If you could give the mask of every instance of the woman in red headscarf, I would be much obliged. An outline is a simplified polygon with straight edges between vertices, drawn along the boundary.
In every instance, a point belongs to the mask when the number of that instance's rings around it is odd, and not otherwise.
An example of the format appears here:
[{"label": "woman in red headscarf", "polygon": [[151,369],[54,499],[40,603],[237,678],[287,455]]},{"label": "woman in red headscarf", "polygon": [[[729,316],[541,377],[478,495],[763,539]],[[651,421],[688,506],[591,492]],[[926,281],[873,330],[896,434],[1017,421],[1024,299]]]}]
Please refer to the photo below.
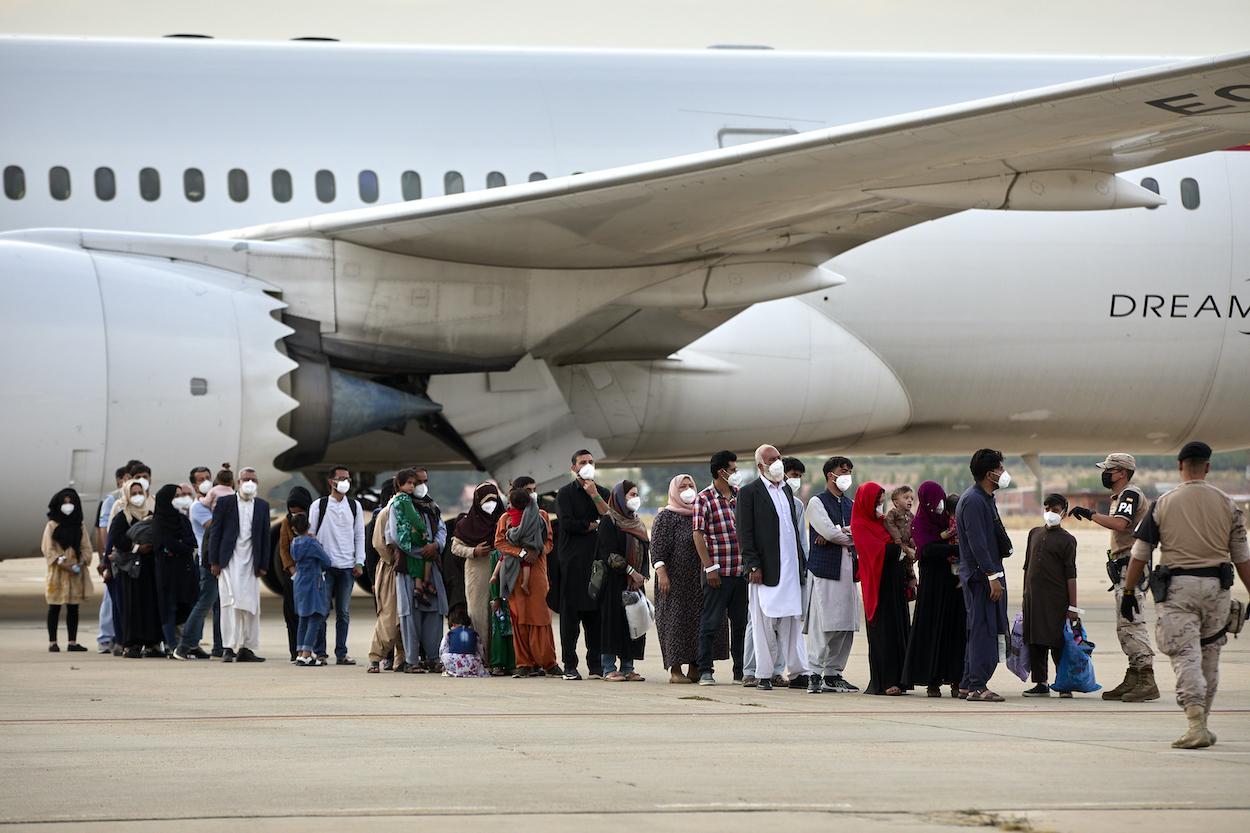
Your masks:
[{"label": "woman in red headscarf", "polygon": [[870,681],[864,693],[871,694],[901,695],[906,687],[902,684],[904,661],[910,628],[905,590],[905,567],[900,563],[901,551],[885,527],[883,502],[885,491],[880,484],[869,482],[860,486],[855,493],[852,512],[851,529],[859,564],[869,646]]}]

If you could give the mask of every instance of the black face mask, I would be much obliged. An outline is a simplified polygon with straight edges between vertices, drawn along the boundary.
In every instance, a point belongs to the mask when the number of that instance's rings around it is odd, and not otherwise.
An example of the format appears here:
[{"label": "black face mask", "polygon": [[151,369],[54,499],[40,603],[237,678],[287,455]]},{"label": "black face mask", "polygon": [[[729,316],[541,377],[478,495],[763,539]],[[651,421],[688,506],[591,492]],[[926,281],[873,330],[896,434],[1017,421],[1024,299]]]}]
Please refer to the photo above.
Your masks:
[{"label": "black face mask", "polygon": [[1109,489],[1113,487],[1113,473],[1109,471],[1104,470],[1101,475],[1101,480],[1104,487]]}]

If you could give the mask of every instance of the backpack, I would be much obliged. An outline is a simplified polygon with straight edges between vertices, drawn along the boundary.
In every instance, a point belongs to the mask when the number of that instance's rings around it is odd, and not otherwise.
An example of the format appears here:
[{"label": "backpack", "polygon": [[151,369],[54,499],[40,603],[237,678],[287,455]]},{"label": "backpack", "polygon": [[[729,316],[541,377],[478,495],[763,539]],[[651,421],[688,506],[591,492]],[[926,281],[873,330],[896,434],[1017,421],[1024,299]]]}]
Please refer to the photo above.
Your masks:
[{"label": "backpack", "polygon": [[[318,502],[318,519],[316,528],[313,529],[314,536],[318,535],[320,527],[325,518],[330,498],[327,496],[322,496]],[[349,502],[349,506],[353,520],[353,525],[356,518],[358,510],[358,502],[352,498],[345,498]]]}]

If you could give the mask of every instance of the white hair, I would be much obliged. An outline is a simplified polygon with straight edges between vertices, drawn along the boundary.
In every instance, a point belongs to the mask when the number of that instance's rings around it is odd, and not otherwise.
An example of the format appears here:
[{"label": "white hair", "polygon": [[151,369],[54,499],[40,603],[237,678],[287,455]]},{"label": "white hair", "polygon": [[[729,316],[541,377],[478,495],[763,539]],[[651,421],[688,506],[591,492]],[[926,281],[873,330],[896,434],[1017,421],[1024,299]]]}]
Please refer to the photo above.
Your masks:
[{"label": "white hair", "polygon": [[237,472],[241,477],[241,475],[249,472],[253,474],[257,474],[257,470],[252,467],[243,467]]},{"label": "white hair", "polygon": [[755,463],[762,466],[764,462],[763,457],[765,450],[770,449],[777,450],[773,445],[765,444],[757,448],[755,452]]}]

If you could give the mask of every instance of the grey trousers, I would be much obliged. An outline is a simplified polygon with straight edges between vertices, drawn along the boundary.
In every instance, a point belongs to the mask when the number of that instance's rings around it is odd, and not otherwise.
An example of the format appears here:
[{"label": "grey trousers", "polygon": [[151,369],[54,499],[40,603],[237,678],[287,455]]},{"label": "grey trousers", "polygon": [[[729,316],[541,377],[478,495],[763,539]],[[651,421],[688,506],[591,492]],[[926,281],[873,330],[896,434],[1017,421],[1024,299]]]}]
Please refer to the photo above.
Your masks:
[{"label": "grey trousers", "polygon": [[806,637],[810,664],[813,672],[822,676],[841,676],[845,668],[852,647],[855,631],[831,631],[827,632],[809,632]]}]

